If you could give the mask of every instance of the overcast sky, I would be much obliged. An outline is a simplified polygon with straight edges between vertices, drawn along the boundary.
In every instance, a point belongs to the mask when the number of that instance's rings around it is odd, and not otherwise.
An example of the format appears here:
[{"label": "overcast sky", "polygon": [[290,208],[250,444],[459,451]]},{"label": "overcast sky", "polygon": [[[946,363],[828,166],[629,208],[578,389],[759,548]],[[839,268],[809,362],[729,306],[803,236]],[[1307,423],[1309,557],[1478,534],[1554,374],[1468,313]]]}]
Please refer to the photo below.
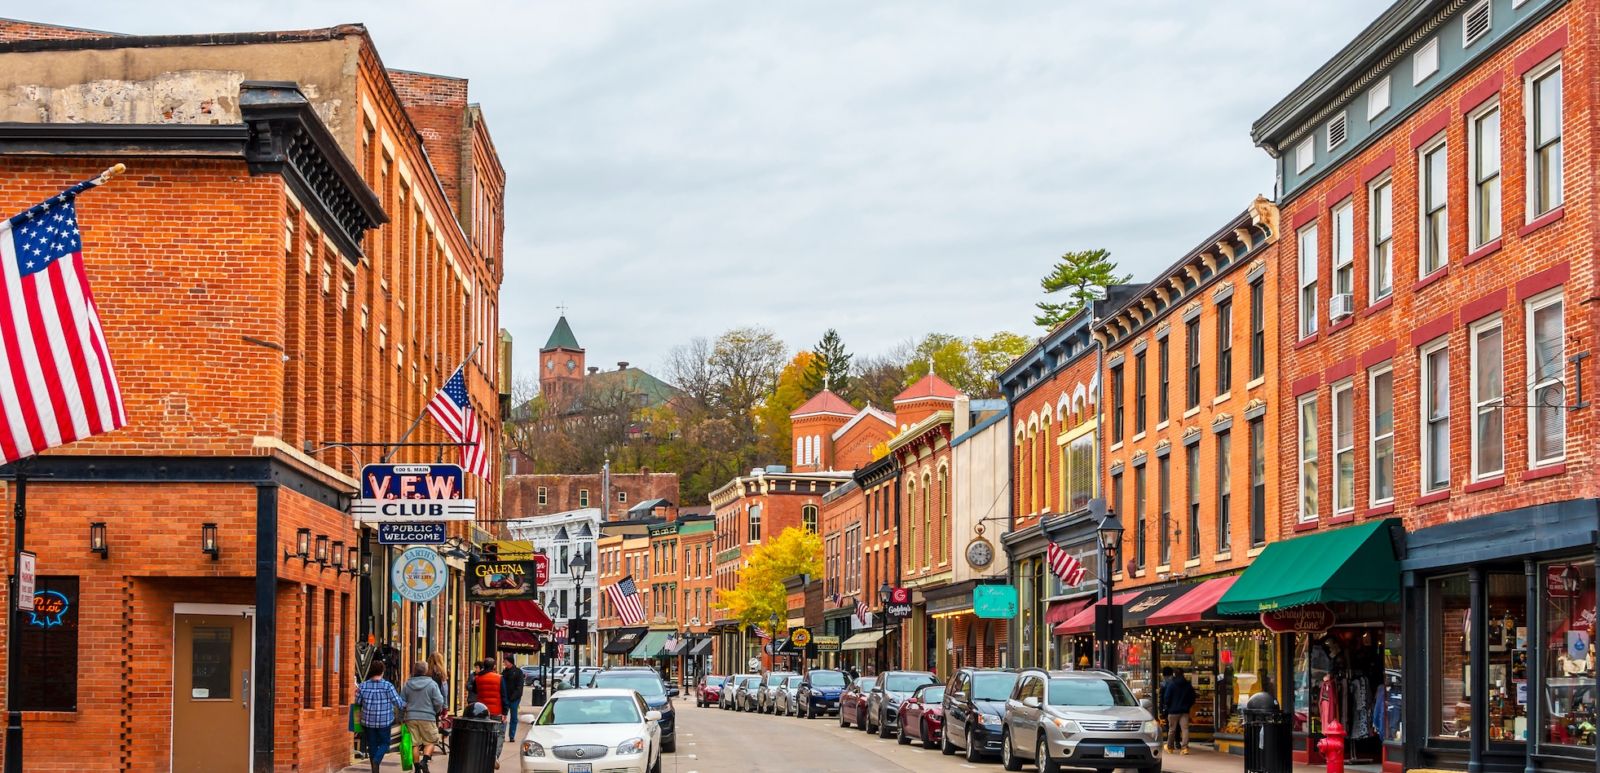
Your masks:
[{"label": "overcast sky", "polygon": [[563,303],[591,364],[659,365],[672,345],[739,325],[766,324],[795,348],[809,346],[831,325],[855,352],[871,353],[932,330],[970,336],[1008,328],[1030,336],[1039,278],[1063,251],[1104,246],[1137,279],[1153,276],[1272,186],[1272,161],[1248,139],[1250,123],[1379,14],[1384,0],[1326,0],[1288,4],[1266,0],[962,2],[844,0],[689,2],[360,1],[79,2],[28,6],[32,20],[143,34],[306,28],[350,22],[366,23],[387,66],[467,77],[472,101],[482,104],[509,177],[502,324],[516,337],[518,372],[528,372]]}]

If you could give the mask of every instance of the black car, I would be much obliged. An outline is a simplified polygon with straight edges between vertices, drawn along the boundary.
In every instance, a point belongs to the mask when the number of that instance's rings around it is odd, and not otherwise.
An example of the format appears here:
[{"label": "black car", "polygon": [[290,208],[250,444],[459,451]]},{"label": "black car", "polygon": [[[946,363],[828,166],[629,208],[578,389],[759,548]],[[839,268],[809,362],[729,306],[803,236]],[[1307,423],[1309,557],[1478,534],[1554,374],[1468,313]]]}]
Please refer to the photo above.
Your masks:
[{"label": "black car", "polygon": [[883,673],[867,697],[866,732],[877,732],[881,738],[890,738],[896,731],[900,704],[909,697],[919,687],[926,684],[937,684],[937,678],[931,672],[919,671],[891,671]]},{"label": "black car", "polygon": [[986,755],[995,755],[1001,752],[1002,718],[1006,701],[1020,676],[1015,671],[971,668],[962,668],[957,671],[948,686],[943,699],[943,732],[940,747],[944,754],[954,754],[959,749],[964,749],[968,761],[976,762]]},{"label": "black car", "polygon": [[654,671],[626,669],[622,670],[605,670],[593,676],[590,686],[598,688],[631,689],[639,693],[645,700],[650,710],[658,711],[662,714],[659,722],[661,750],[668,753],[675,752],[675,713],[671,699],[679,694],[677,688],[667,688]]},{"label": "black car", "polygon": [[810,719],[820,715],[839,712],[841,695],[850,681],[842,671],[821,669],[810,670],[800,685],[797,696],[797,715]]}]

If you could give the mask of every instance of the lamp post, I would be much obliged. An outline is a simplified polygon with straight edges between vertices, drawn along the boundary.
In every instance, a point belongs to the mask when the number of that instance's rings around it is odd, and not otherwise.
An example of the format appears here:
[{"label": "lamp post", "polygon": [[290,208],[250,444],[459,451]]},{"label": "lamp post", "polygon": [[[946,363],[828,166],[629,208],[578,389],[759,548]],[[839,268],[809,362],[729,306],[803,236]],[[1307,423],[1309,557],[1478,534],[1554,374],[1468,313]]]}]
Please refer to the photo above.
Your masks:
[{"label": "lamp post", "polygon": [[[553,675],[553,669],[557,664],[557,645],[553,623],[548,647],[541,652],[541,662],[545,667],[542,669],[546,686],[545,692],[547,697],[553,695],[556,684]],[[561,609],[553,597],[547,603],[546,608],[549,618],[553,621],[559,618]]]},{"label": "lamp post", "polygon": [[1114,621],[1115,625],[1097,626],[1102,629],[1102,667],[1111,672],[1117,672],[1117,644],[1114,637],[1120,636],[1121,609],[1114,601],[1114,573],[1120,550],[1124,529],[1123,524],[1114,511],[1105,510],[1104,501],[1098,499],[1091,502],[1091,511],[1098,509],[1104,513],[1097,528],[1102,555],[1103,579],[1105,590],[1106,617],[1108,621]]},{"label": "lamp post", "polygon": [[775,612],[769,615],[769,632],[771,635],[767,646],[769,650],[769,664],[770,670],[777,670],[778,666],[777,660],[778,656],[777,645],[777,632],[778,616]]},{"label": "lamp post", "polygon": [[569,561],[569,574],[573,582],[573,596],[574,600],[573,615],[568,621],[569,641],[573,647],[574,687],[580,686],[579,632],[585,639],[587,635],[587,621],[582,615],[581,586],[588,567],[588,560],[583,552],[579,552],[577,556]]},{"label": "lamp post", "polygon": [[878,592],[880,603],[880,623],[881,633],[880,640],[883,644],[884,650],[884,657],[880,660],[879,672],[887,670],[888,660],[887,626],[889,614],[887,606],[892,594],[892,587],[885,581],[880,586]]}]

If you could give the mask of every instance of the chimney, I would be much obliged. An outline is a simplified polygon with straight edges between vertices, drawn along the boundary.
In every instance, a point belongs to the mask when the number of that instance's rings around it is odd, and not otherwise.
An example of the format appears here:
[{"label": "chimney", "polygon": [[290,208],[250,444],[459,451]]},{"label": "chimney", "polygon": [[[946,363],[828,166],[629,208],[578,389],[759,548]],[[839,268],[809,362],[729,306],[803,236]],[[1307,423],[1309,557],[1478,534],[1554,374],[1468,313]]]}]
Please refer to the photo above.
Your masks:
[{"label": "chimney", "polygon": [[620,361],[616,364],[618,364],[618,370],[626,370],[629,365],[629,361]]},{"label": "chimney", "polygon": [[601,369],[597,366],[590,366],[587,370],[590,375],[598,373]]}]

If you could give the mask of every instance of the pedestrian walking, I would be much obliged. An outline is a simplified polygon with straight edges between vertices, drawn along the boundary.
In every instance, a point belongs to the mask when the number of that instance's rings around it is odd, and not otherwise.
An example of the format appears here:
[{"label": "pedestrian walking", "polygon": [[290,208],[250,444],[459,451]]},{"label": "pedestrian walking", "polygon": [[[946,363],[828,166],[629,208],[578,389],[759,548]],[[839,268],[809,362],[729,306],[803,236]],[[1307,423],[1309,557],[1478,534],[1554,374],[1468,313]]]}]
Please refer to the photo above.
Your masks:
[{"label": "pedestrian walking", "polygon": [[402,692],[405,708],[404,721],[413,738],[416,773],[430,773],[429,766],[433,750],[440,742],[438,722],[446,707],[445,700],[437,682],[431,677],[429,665],[422,661],[415,661],[412,667],[411,677],[406,683]]},{"label": "pedestrian walking", "polygon": [[523,696],[525,677],[524,673],[509,654],[505,659],[506,668],[501,672],[501,682],[502,704],[506,714],[507,742],[514,742],[518,719],[518,711]]},{"label": "pedestrian walking", "polygon": [[475,701],[484,704],[492,717],[500,717],[504,712],[503,698],[501,685],[502,675],[494,670],[494,664],[492,659],[484,659],[477,664],[477,672],[472,681],[473,690]]},{"label": "pedestrian walking", "polygon": [[354,702],[361,707],[361,718],[362,734],[368,749],[371,773],[379,773],[382,760],[389,748],[392,726],[395,720],[397,710],[407,707],[392,683],[385,679],[385,665],[383,660],[375,660],[370,668],[367,680],[360,683]]},{"label": "pedestrian walking", "polygon": [[1161,681],[1157,687],[1155,712],[1160,726],[1165,734],[1164,745],[1169,750],[1176,750],[1173,741],[1172,729],[1169,723],[1167,705],[1168,695],[1174,672],[1172,667],[1168,666],[1161,669]]},{"label": "pedestrian walking", "polygon": [[1169,724],[1169,739],[1180,754],[1189,755],[1189,742],[1190,714],[1197,698],[1196,691],[1185,675],[1183,669],[1177,668],[1168,684],[1166,704]]},{"label": "pedestrian walking", "polygon": [[449,672],[442,653],[436,651],[428,657],[427,662],[429,671],[428,676],[435,682],[446,701],[446,714],[449,710],[449,699],[450,693]]}]

